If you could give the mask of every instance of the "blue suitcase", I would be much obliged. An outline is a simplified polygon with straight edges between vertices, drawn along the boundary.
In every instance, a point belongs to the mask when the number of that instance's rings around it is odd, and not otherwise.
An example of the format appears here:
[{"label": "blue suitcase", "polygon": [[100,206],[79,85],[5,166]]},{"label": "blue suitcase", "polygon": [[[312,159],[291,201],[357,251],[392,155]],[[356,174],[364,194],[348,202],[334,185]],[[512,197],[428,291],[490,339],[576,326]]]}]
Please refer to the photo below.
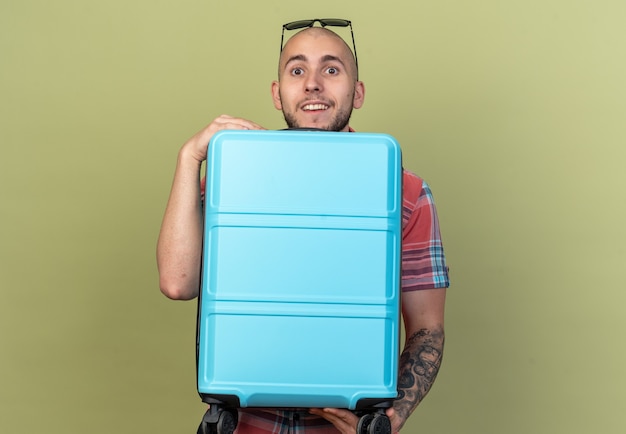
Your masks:
[{"label": "blue suitcase", "polygon": [[197,389],[203,401],[211,405],[197,432],[230,433],[236,425],[236,407],[267,407],[290,408],[335,407],[361,411],[360,427],[364,433],[381,431],[372,425],[397,396],[397,371],[399,351],[399,329],[402,178],[401,149],[393,137],[383,134],[285,130],[281,131],[221,131],[212,138],[207,157],[202,277],[198,309],[197,352]]}]

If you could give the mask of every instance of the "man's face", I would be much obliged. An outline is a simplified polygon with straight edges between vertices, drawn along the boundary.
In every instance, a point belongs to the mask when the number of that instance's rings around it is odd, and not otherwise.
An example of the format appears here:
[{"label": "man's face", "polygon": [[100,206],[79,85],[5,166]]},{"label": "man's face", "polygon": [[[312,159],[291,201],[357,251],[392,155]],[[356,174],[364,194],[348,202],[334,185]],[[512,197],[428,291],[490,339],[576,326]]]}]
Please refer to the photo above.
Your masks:
[{"label": "man's face", "polygon": [[347,131],[352,109],[361,107],[364,99],[364,87],[362,82],[356,81],[356,71],[351,51],[340,38],[316,28],[300,33],[287,42],[282,52],[279,67],[279,81],[272,82],[272,94],[275,107],[282,111],[289,128],[317,128],[333,131]]}]

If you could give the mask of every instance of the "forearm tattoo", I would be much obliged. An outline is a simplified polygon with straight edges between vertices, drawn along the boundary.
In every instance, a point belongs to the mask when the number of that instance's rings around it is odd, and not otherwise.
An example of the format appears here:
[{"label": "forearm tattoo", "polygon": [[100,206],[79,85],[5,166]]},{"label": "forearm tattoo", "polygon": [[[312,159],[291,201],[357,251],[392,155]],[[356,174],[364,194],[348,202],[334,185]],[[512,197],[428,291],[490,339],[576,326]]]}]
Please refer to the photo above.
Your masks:
[{"label": "forearm tattoo", "polygon": [[443,326],[435,329],[421,329],[408,338],[399,362],[398,397],[394,404],[394,408],[400,417],[405,421],[429,391],[438,373],[442,361],[444,342],[444,335]]}]

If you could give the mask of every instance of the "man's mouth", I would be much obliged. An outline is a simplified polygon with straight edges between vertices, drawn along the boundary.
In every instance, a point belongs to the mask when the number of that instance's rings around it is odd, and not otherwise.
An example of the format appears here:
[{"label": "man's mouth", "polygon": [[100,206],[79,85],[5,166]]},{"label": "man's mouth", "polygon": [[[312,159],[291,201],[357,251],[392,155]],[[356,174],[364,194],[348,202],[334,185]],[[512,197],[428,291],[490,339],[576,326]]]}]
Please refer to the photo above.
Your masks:
[{"label": "man's mouth", "polygon": [[326,110],[330,107],[328,105],[320,103],[315,103],[317,104],[307,104],[302,107],[303,112],[304,111],[311,111]]}]

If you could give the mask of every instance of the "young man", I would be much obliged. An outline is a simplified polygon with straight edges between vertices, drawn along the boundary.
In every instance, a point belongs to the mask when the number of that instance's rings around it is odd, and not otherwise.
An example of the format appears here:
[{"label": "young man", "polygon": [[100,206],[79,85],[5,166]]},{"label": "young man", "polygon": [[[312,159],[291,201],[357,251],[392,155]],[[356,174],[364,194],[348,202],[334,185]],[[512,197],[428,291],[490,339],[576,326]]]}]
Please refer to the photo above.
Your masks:
[{"label": "young man", "polygon": [[[441,364],[444,342],[444,307],[448,276],[439,231],[437,216],[430,191],[426,183],[415,175],[405,171],[403,179],[402,302],[402,313],[407,337],[399,366],[399,397],[387,411],[394,433],[399,431],[410,415],[432,386]],[[293,36],[285,45],[280,55],[278,80],[271,83],[273,106],[282,111],[288,126],[318,128],[334,131],[351,131],[349,124],[352,110],[360,108],[364,102],[365,90],[363,82],[359,81],[356,60],[347,44],[335,33],[325,28],[309,27]],[[206,160],[207,144],[216,132],[225,129],[259,130],[264,128],[248,120],[223,115],[217,118],[185,143],[179,152],[175,175],[158,242],[157,255],[161,290],[168,298],[186,300],[198,296],[202,243],[202,223],[200,169],[202,161]],[[240,410],[237,433],[281,432],[290,430],[320,433],[355,433],[358,417],[349,410],[327,408],[301,411],[246,409]]]}]

